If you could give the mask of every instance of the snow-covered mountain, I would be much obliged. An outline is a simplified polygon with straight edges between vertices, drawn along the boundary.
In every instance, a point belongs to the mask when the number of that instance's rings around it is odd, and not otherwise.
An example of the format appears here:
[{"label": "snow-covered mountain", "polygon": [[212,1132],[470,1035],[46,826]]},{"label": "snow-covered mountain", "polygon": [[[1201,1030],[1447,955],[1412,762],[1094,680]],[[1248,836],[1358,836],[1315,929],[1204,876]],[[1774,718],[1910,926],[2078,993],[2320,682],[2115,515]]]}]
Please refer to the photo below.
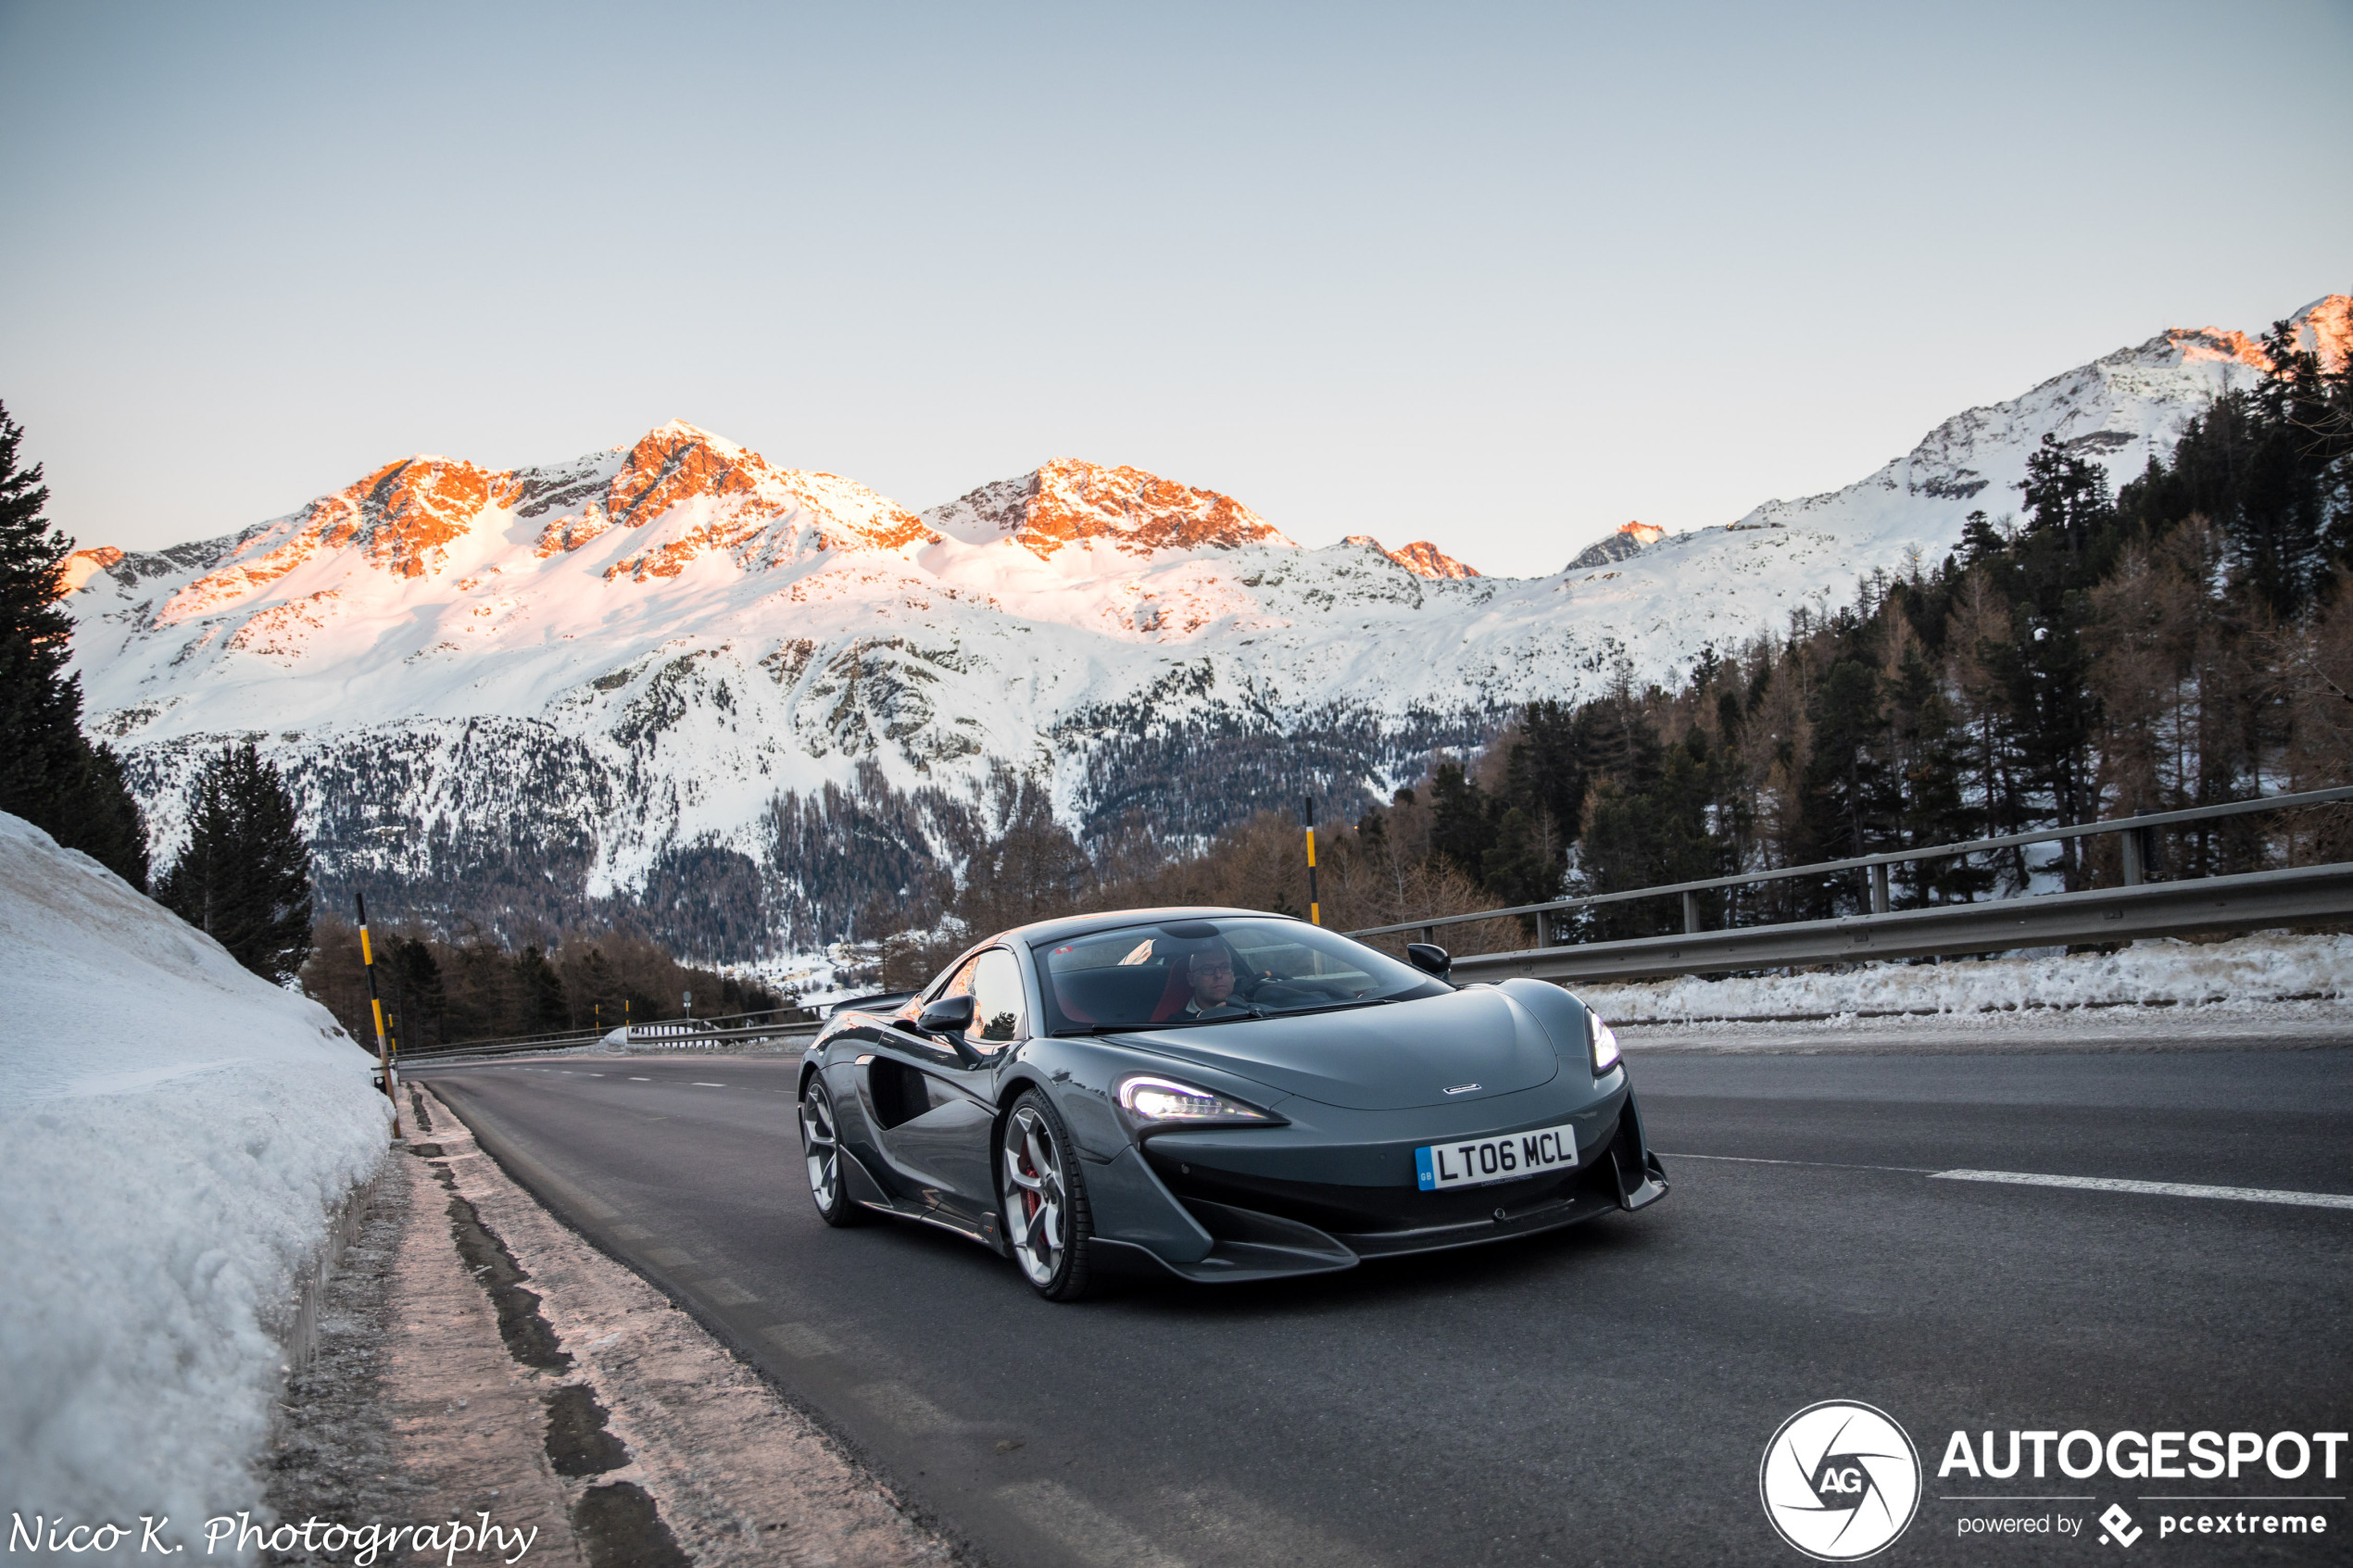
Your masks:
[{"label": "snow-covered mountain", "polygon": [[[614,900],[698,952],[736,957],[786,937],[804,944],[925,863],[1005,768],[1051,779],[1057,810],[1085,829],[1139,810],[1164,831],[1196,834],[1312,788],[1338,808],[1416,769],[1431,746],[1474,741],[1512,704],[1594,693],[1621,663],[1655,679],[1851,590],[1856,577],[1948,549],[1969,510],[2012,511],[2027,456],[2046,431],[2129,478],[2217,393],[2260,377],[2262,349],[2237,332],[2174,330],[1938,426],[1910,453],[1835,495],[1768,503],[1731,524],[1668,535],[1631,523],[1555,576],[1484,578],[1425,539],[1391,552],[1366,536],[1306,550],[1236,499],[1137,470],[1060,458],[918,515],[848,478],[788,468],[684,422],[564,464],[499,471],[447,458],[411,457],[243,533],[147,554],[93,548],[73,558],[69,596],[91,730],[125,752],[169,853],[186,775],[206,748],[249,737],[288,768],[311,818],[329,889],[365,884],[387,909],[575,920],[591,900]],[[2300,313],[2309,338],[2341,353],[2353,301],[2334,295]]]}]

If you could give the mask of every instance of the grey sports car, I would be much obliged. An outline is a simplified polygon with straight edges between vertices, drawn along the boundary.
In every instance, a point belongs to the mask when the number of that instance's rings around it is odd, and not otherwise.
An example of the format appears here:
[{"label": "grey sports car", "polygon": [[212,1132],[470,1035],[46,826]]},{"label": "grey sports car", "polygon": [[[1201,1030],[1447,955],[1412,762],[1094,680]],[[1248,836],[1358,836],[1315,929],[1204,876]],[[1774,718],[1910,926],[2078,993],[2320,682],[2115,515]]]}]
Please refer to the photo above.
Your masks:
[{"label": "grey sports car", "polygon": [[1534,980],[1453,986],[1443,949],[1416,944],[1405,961],[1298,920],[1238,909],[1185,908],[1137,910],[1039,922],[981,942],[895,1011],[846,1010],[830,1020],[808,1053],[799,1079],[799,1126],[812,1196],[827,1223],[845,1226],[880,1212],[943,1226],[1014,1258],[1041,1295],[1069,1301],[1106,1272],[1133,1267],[1209,1283],[1347,1270],[1365,1259],[1490,1242],[1644,1207],[1667,1194],[1666,1172],[1649,1149],[1614,1033],[1573,995]]}]

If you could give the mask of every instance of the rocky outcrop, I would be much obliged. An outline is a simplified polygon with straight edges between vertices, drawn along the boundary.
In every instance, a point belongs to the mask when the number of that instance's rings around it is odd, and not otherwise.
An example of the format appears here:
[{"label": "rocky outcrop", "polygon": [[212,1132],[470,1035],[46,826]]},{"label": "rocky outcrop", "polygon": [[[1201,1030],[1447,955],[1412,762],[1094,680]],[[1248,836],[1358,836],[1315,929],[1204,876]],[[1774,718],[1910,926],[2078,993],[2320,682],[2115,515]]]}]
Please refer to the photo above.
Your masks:
[{"label": "rocky outcrop", "polygon": [[1480,573],[1466,564],[1446,554],[1430,541],[1416,541],[1394,550],[1387,549],[1372,535],[1351,534],[1342,543],[1368,547],[1377,551],[1416,575],[1434,579],[1461,580],[1479,577]]},{"label": "rocky outcrop", "polygon": [[1107,467],[1074,458],[1052,458],[1028,475],[983,486],[925,515],[934,526],[975,542],[991,536],[1008,538],[1044,560],[1070,545],[1101,545],[1138,558],[1168,551],[1230,550],[1255,544],[1296,547],[1291,541],[1242,504],[1220,493],[1186,485],[1127,466]]},{"label": "rocky outcrop", "polygon": [[1613,533],[1589,546],[1569,563],[1566,570],[1571,572],[1592,570],[1623,560],[1638,553],[1665,536],[1666,531],[1660,527],[1634,521],[1623,524]]}]

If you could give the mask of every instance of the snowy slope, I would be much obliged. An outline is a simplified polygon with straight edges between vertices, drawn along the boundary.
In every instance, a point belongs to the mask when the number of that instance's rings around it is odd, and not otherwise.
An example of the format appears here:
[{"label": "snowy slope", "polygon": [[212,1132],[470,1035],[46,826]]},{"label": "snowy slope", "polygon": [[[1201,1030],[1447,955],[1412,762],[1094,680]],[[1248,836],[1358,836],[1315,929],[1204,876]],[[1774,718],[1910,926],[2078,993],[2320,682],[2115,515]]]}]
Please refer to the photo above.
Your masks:
[{"label": "snowy slope", "polygon": [[[388,1103],[370,1086],[368,1056],[343,1035],[323,1008],[253,977],[216,945],[91,861],[12,815],[0,817],[0,1134],[11,1154],[6,1200],[0,1212],[0,1463],[13,1509],[94,1523],[164,1512],[191,1536],[207,1515],[255,1506],[262,1489],[254,1473],[267,1432],[295,1276],[324,1240],[328,1211],[375,1168],[387,1145]],[[136,1528],[117,1558],[135,1556]]]},{"label": "snowy slope", "polygon": [[[1051,772],[1058,807],[1080,822],[1125,799],[1158,811],[1205,737],[1328,734],[1308,783],[1346,795],[1529,697],[1591,695],[1623,663],[1640,678],[1670,678],[1700,650],[1784,627],[1791,611],[1851,596],[1856,577],[1950,548],[1969,511],[2011,512],[2028,454],[2048,431],[2129,477],[2216,393],[2259,377],[2260,347],[2236,332],[2172,331],[1939,426],[1911,452],[1835,495],[1768,503],[1731,525],[1666,536],[1634,524],[1554,577],[1482,578],[1426,540],[1391,552],[1367,537],[1305,550],[1234,498],[1139,471],[1061,458],[917,516],[849,479],[786,468],[682,422],[562,465],[496,472],[455,458],[411,458],[245,533],[152,554],[87,551],[75,559],[76,656],[93,730],[123,748],[170,850],[181,786],[203,746],[252,736],[291,768],[339,874],[422,884],[489,874],[547,875],[593,895],[640,887],[698,845],[789,882],[772,803],[856,778],[971,797],[992,764]],[[2316,341],[2343,341],[2350,301],[2334,295],[2304,312]]]}]

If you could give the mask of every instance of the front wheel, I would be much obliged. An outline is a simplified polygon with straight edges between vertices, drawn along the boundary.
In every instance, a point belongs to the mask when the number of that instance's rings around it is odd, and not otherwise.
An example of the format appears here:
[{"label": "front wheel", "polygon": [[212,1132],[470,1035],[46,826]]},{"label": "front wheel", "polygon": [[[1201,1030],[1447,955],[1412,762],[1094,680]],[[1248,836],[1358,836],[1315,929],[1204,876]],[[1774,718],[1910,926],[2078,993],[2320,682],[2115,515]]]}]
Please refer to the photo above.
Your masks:
[{"label": "front wheel", "polygon": [[821,1077],[812,1077],[799,1103],[800,1139],[812,1198],[823,1221],[837,1228],[863,1223],[867,1211],[848,1197],[837,1122],[831,1101]]},{"label": "front wheel", "polygon": [[1089,1286],[1088,1244],[1092,1235],[1090,1211],[1077,1160],[1059,1114],[1043,1096],[1032,1089],[1022,1094],[1008,1115],[1001,1138],[999,1185],[1007,1236],[1014,1257],[1032,1286],[1050,1300],[1069,1301],[1084,1297]]}]

